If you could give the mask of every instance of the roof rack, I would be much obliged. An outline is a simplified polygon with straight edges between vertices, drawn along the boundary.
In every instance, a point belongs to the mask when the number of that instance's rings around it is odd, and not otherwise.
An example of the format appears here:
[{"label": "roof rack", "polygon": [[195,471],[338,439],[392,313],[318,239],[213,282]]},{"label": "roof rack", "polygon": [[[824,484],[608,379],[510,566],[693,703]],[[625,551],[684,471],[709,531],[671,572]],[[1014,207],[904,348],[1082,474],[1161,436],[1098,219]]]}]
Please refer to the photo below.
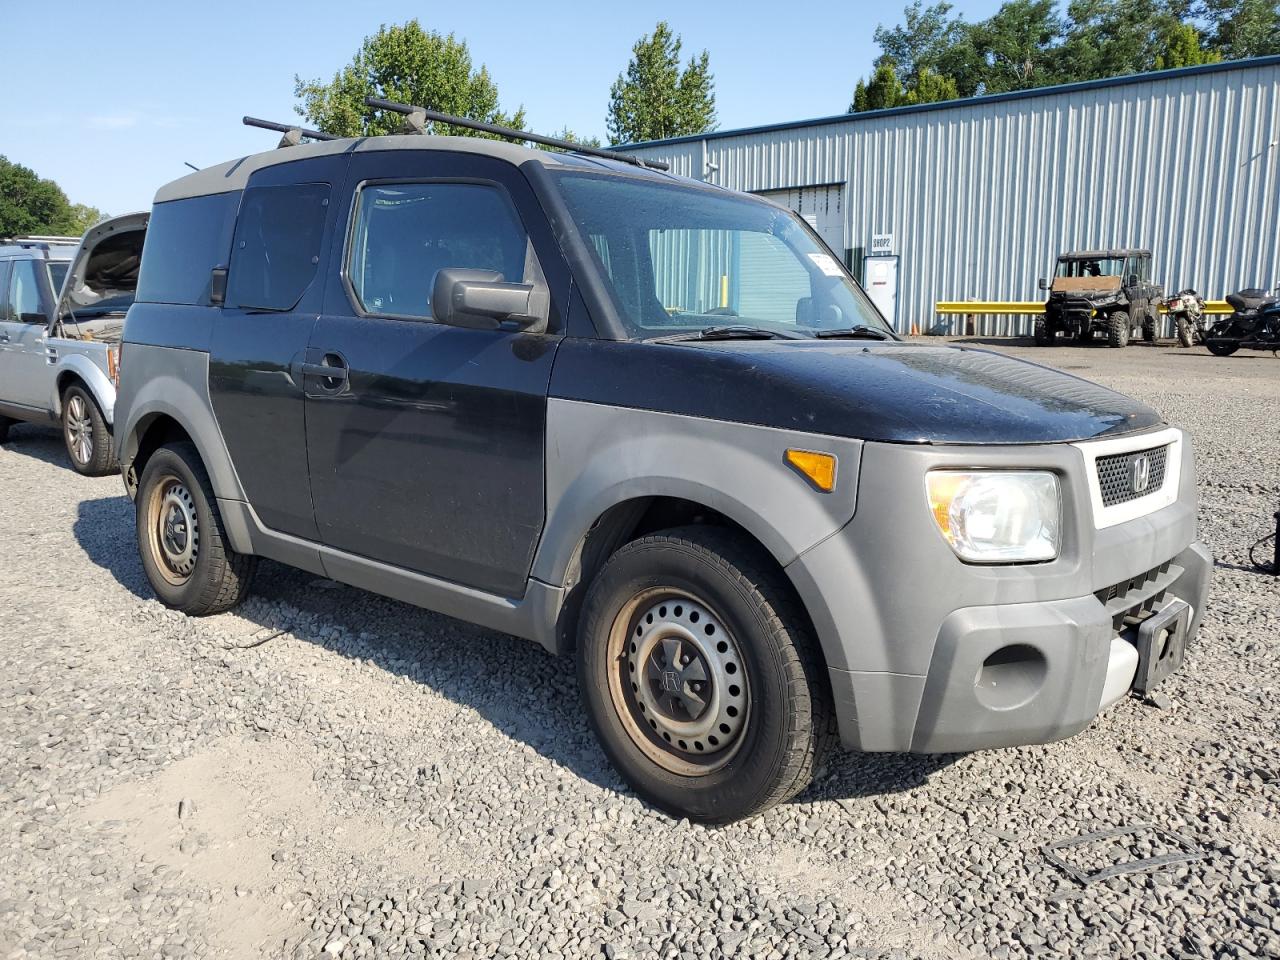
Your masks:
[{"label": "roof rack", "polygon": [[540,135],[512,128],[446,114],[416,106],[373,97],[365,97],[365,104],[372,108],[403,114],[406,118],[401,132],[422,134],[426,133],[426,121],[432,121],[475,130],[515,140],[536,143],[570,152],[609,159],[644,168],[666,171],[669,167],[668,163],[588,146],[557,138]]},{"label": "roof rack", "polygon": [[78,244],[82,238],[78,236],[52,235],[22,235],[5,239],[8,242],[38,242],[58,244],[67,243]]},{"label": "roof rack", "polygon": [[283,134],[277,148],[295,146],[299,145],[304,138],[316,141],[326,141],[338,139],[335,135],[308,129],[295,125],[284,124],[246,116],[242,118],[243,125],[279,132]]}]

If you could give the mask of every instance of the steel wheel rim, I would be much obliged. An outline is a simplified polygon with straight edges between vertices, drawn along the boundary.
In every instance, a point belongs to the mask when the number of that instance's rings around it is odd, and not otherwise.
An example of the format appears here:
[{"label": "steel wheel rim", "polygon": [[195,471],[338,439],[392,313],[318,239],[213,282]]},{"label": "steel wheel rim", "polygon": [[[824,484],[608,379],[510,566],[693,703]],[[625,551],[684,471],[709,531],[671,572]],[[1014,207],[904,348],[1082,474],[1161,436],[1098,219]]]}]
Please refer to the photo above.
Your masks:
[{"label": "steel wheel rim", "polygon": [[609,656],[610,690],[615,710],[633,743],[649,758],[670,772],[688,776],[706,775],[724,766],[739,750],[750,718],[750,693],[746,665],[735,636],[712,606],[686,592],[670,589],[652,589],[637,595],[621,609],[611,630]]},{"label": "steel wheel rim", "polygon": [[163,478],[153,489],[148,501],[147,518],[147,540],[156,568],[169,583],[178,586],[186,583],[193,573],[199,554],[200,529],[194,499],[184,482],[178,477],[171,475]]},{"label": "steel wheel rim", "polygon": [[66,443],[71,456],[80,464],[86,464],[91,461],[93,452],[92,435],[92,426],[83,397],[76,395],[69,399],[66,410],[65,425]]}]

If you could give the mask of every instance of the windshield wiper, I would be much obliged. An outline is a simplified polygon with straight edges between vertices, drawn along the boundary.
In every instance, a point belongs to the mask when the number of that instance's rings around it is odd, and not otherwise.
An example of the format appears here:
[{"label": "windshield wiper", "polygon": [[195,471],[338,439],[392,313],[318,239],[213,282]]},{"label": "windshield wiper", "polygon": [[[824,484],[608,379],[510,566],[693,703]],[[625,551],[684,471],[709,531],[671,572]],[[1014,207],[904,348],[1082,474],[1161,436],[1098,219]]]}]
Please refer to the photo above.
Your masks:
[{"label": "windshield wiper", "polygon": [[794,339],[796,336],[747,325],[721,325],[669,336],[654,338],[648,342],[664,343],[706,340],[763,339]]},{"label": "windshield wiper", "polygon": [[847,328],[833,329],[821,329],[813,332],[814,337],[823,339],[836,338],[890,340],[892,335],[878,329],[866,326],[856,326]]}]

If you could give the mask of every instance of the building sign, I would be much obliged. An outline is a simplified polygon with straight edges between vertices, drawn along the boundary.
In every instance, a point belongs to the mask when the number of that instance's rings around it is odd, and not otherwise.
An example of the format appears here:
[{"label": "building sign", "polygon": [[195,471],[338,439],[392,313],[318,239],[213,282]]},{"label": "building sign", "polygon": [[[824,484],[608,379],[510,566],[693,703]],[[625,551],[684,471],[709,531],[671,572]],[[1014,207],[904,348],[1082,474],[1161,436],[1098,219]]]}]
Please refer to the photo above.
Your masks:
[{"label": "building sign", "polygon": [[873,255],[887,255],[893,253],[893,245],[894,235],[890,233],[888,234],[879,234],[873,235],[871,243],[870,252]]}]

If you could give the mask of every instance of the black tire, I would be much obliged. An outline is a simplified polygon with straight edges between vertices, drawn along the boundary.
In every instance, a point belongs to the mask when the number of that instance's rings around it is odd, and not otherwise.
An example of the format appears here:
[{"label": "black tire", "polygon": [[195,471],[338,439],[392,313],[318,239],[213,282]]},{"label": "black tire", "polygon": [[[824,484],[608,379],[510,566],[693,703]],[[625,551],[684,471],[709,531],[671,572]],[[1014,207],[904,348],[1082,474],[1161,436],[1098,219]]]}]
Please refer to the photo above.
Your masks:
[{"label": "black tire", "polygon": [[[586,594],[576,655],[583,698],[594,729],[613,765],[644,799],[673,814],[708,823],[724,823],[751,816],[794,796],[809,783],[836,731],[827,679],[804,613],[772,561],[754,543],[731,531],[705,527],[686,527],[661,532],[624,545],[604,565]],[[688,712],[677,716],[677,699],[691,688],[706,698],[706,711],[719,707],[718,717]],[[681,740],[683,719],[695,735],[697,723],[723,720],[700,739]],[[686,671],[699,668],[707,684],[688,683]],[[631,678],[652,679],[643,691]],[[658,704],[664,697],[670,705],[665,716]],[[655,708],[640,708],[644,696]],[[674,656],[668,644],[677,637]]]},{"label": "black tire", "polygon": [[257,557],[234,552],[229,546],[208,475],[193,444],[186,441],[161,447],[149,459],[142,474],[135,502],[138,545],[145,573],[156,594],[165,605],[191,615],[201,616],[221,612],[235,606],[246,595],[257,564]]},{"label": "black tire", "polygon": [[90,393],[79,384],[72,384],[65,389],[61,399],[61,424],[64,443],[73,469],[86,476],[104,476],[118,469],[112,434],[96,402]]},{"label": "black tire", "polygon": [[1057,341],[1056,335],[1049,327],[1047,321],[1041,320],[1034,323],[1033,334],[1033,339],[1036,346],[1046,347],[1055,345]]},{"label": "black tire", "polygon": [[0,444],[7,443],[10,426],[16,422],[11,418],[0,416]]},{"label": "black tire", "polygon": [[1149,301],[1144,301],[1142,316],[1142,333],[1144,342],[1155,345],[1158,341],[1158,316],[1154,305]]},{"label": "black tire", "polygon": [[1127,346],[1129,342],[1131,329],[1131,319],[1129,313],[1124,310],[1115,310],[1108,315],[1107,324],[1107,342],[1110,347],[1122,348]]},{"label": "black tire", "polygon": [[1195,342],[1195,336],[1193,326],[1184,315],[1179,315],[1177,321],[1177,339],[1179,344],[1185,348],[1190,348],[1194,346]]}]

